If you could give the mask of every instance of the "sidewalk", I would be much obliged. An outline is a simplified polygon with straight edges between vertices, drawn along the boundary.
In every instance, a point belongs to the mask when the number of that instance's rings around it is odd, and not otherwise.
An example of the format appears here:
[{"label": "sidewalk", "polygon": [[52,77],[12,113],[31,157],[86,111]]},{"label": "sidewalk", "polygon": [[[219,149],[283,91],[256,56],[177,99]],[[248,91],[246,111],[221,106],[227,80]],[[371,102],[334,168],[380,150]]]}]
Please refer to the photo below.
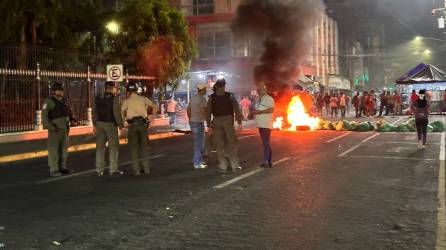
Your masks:
[{"label": "sidewalk", "polygon": [[[0,164],[16,161],[24,160],[42,157],[46,157],[48,155],[47,146],[47,131],[40,131],[38,132],[32,132],[16,133],[12,135],[0,135]],[[92,127],[77,127],[70,130],[69,152],[76,152],[95,149],[96,147],[95,136],[92,132]],[[149,128],[149,140],[156,140],[181,136],[189,133],[188,128],[182,125],[180,132],[177,126],[157,126]],[[127,144],[127,136],[125,131],[120,137],[120,144]],[[244,127],[249,127],[255,125],[254,121],[243,122]],[[5,137],[10,137],[9,139]]]}]

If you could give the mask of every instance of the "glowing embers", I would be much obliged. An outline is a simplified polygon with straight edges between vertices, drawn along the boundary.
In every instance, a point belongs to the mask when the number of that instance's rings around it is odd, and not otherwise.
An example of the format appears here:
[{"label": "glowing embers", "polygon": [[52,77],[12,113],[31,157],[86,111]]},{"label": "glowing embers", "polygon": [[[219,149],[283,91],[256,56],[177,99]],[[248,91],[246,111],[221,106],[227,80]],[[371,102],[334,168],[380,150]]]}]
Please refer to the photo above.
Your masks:
[{"label": "glowing embers", "polygon": [[[287,130],[291,131],[306,130],[314,130],[317,128],[319,121],[319,117],[312,117],[306,112],[305,107],[299,96],[294,96],[288,105],[287,112],[287,122],[288,126]],[[274,129],[283,130],[285,121],[283,117],[277,117],[273,124]]]}]

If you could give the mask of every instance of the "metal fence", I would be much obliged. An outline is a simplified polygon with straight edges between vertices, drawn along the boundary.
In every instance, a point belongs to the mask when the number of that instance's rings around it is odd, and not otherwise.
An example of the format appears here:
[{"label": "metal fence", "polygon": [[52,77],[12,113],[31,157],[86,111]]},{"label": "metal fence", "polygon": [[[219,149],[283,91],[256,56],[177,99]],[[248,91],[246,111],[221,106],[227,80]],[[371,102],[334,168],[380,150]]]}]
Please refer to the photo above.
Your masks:
[{"label": "metal fence", "polygon": [[[39,116],[42,104],[50,94],[50,85],[56,81],[65,83],[65,95],[69,101],[75,117],[82,125],[90,125],[92,116],[88,112],[94,96],[102,91],[106,77],[104,73],[108,58],[97,57],[87,54],[77,53],[70,51],[31,47],[24,48],[7,46],[0,46],[0,134],[36,130],[42,129]],[[124,81],[136,80],[144,82],[148,85],[154,78],[150,76],[136,76],[127,74]]]}]

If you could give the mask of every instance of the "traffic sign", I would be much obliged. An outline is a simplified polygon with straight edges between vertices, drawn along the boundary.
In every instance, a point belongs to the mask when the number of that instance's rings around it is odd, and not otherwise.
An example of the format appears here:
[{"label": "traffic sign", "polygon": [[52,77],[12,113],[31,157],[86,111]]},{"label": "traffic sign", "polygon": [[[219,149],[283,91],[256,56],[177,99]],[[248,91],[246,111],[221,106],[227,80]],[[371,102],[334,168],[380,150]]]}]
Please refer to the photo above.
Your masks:
[{"label": "traffic sign", "polygon": [[106,69],[107,75],[107,81],[111,81],[122,82],[123,80],[123,66],[122,64],[120,65],[107,65]]}]

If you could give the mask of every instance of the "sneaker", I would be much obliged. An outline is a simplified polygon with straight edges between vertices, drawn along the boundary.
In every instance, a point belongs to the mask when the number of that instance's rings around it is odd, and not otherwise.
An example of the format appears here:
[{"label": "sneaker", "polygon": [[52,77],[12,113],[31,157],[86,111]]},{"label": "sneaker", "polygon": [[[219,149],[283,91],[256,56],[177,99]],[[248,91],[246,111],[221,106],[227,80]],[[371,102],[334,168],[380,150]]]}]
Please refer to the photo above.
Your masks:
[{"label": "sneaker", "polygon": [[111,176],[122,176],[123,175],[123,171],[116,171],[109,174]]},{"label": "sneaker", "polygon": [[102,171],[98,172],[96,172],[97,176],[103,176],[104,174],[104,172]]},{"label": "sneaker", "polygon": [[232,168],[232,172],[237,172],[242,170],[242,167],[240,166],[236,166],[238,167]]},{"label": "sneaker", "polygon": [[50,173],[50,177],[58,177],[62,176],[62,173],[60,171],[56,170],[57,171],[53,171]]},{"label": "sneaker", "polygon": [[73,172],[73,170],[65,168],[63,168],[59,170],[61,174],[66,175],[74,173]]},{"label": "sneaker", "polygon": [[428,146],[425,144],[424,144],[422,145],[422,149],[424,149]]},{"label": "sneaker", "polygon": [[199,170],[206,169],[207,167],[207,165],[202,163],[202,164],[195,166],[194,165],[194,169]]}]

